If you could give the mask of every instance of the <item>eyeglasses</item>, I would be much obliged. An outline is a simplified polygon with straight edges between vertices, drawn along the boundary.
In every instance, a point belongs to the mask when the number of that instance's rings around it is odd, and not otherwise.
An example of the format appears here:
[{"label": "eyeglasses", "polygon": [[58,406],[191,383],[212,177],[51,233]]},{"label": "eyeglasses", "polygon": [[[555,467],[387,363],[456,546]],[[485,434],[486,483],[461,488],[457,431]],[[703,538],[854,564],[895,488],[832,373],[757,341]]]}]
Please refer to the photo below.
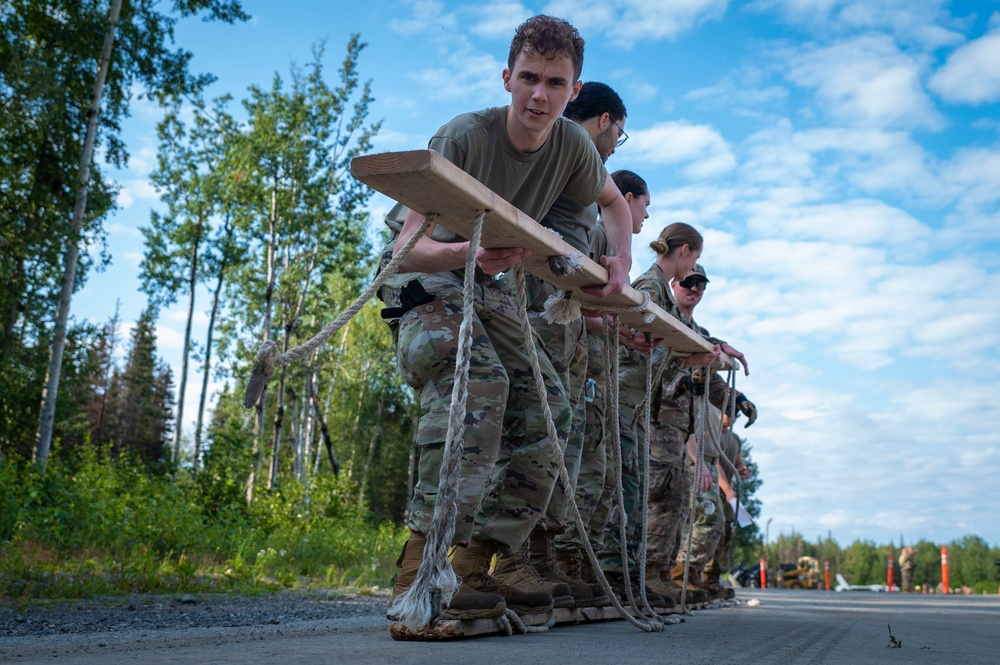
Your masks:
[{"label": "eyeglasses", "polygon": [[620,135],[619,136],[616,147],[620,147],[626,142],[628,138],[627,134],[622,127],[617,121],[612,121],[618,129]]},{"label": "eyeglasses", "polygon": [[697,291],[704,291],[707,285],[705,280],[694,278],[687,278],[679,282],[680,286],[685,289]]}]

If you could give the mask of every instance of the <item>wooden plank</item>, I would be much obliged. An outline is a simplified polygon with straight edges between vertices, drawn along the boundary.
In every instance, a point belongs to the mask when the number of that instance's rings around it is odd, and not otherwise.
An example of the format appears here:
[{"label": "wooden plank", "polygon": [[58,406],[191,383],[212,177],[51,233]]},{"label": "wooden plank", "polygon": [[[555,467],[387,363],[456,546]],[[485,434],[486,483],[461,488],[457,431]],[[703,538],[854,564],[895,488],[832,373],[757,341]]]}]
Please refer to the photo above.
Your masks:
[{"label": "wooden plank", "polygon": [[[642,304],[643,296],[629,285],[621,295],[598,299],[579,291],[582,286],[600,286],[607,282],[607,270],[586,256],[582,256],[583,270],[566,275],[553,275],[547,260],[551,256],[580,255],[577,250],[436,152],[430,149],[360,156],[352,161],[351,172],[356,179],[421,214],[438,213],[438,223],[463,237],[469,237],[474,220],[479,210],[487,210],[482,237],[483,247],[524,247],[533,253],[524,263],[528,271],[563,290],[571,291],[581,300],[593,304],[599,310],[601,303],[610,306],[637,306]],[[644,323],[640,313],[622,314],[622,320],[637,330],[648,332],[681,355],[711,351],[712,345],[661,308],[651,303],[655,319],[651,324]]]}]

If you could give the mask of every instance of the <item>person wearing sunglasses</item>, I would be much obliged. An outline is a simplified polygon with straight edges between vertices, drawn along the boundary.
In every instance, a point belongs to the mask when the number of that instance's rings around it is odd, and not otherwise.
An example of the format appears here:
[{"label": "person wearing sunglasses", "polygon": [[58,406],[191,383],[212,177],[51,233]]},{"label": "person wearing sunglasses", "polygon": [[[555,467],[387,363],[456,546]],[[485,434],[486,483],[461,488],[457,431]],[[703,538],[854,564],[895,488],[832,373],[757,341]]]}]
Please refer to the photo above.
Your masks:
[{"label": "person wearing sunglasses", "polygon": [[[711,584],[702,578],[724,534],[725,518],[720,496],[718,468],[721,433],[719,410],[710,407],[709,437],[699,459],[694,437],[687,437],[688,478],[700,483],[699,499],[695,505],[695,513],[691,516],[692,533],[690,550],[683,538],[685,521],[676,516],[666,519],[675,521],[676,539],[673,543],[651,541],[650,550],[660,554],[659,550],[669,544],[674,563],[671,573],[672,583],[679,587],[684,577],[686,563],[688,567],[689,595],[708,594],[713,600],[722,597],[721,585]],[[683,279],[671,281],[672,292],[679,311],[686,323],[708,339],[713,339],[732,357],[740,359],[746,369],[745,355],[726,343],[712,338],[707,330],[696,323],[693,318],[694,309],[701,301],[710,280],[702,266],[697,264]],[[659,418],[679,425],[685,422],[690,423],[681,429],[689,433],[694,431],[691,401],[691,394],[707,389],[689,381],[672,400],[664,400],[660,405]],[[707,388],[716,406],[722,408],[719,402],[726,396],[726,381],[714,374]],[[756,407],[742,393],[737,392],[734,398],[737,406],[748,418],[747,427],[756,420]],[[661,515],[669,516],[677,512],[675,507],[650,500],[649,517],[655,519]],[[690,490],[690,484],[686,484],[685,498]],[[686,499],[682,506],[688,508]]]}]

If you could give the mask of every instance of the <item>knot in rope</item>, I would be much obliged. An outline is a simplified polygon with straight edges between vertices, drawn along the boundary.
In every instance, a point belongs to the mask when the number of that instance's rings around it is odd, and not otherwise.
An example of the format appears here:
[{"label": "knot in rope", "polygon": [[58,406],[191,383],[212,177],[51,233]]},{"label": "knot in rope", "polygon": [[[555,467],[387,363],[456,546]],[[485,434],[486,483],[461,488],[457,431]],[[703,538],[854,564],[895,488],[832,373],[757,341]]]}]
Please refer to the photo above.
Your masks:
[{"label": "knot in rope", "polygon": [[256,360],[246,390],[243,403],[245,408],[249,408],[256,404],[266,385],[268,380],[276,372],[277,368],[284,364],[280,362],[277,344],[271,340],[265,340],[258,351]]}]

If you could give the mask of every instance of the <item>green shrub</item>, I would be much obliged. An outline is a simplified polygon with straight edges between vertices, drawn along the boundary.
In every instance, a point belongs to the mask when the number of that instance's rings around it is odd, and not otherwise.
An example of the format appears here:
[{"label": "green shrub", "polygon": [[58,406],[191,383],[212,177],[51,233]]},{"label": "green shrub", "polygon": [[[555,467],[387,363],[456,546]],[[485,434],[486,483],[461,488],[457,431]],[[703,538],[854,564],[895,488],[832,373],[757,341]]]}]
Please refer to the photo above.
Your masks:
[{"label": "green shrub", "polygon": [[[0,594],[10,597],[77,597],[110,592],[147,592],[325,584],[386,585],[394,572],[393,563],[407,530],[389,523],[373,524],[357,500],[356,488],[346,476],[314,478],[309,486],[287,479],[270,492],[258,490],[254,503],[247,507],[237,473],[218,453],[197,477],[182,469],[174,476],[110,450],[81,446],[68,455],[53,455],[43,477],[27,460],[7,458],[0,468]],[[249,460],[230,451],[225,459],[249,469]]]}]

